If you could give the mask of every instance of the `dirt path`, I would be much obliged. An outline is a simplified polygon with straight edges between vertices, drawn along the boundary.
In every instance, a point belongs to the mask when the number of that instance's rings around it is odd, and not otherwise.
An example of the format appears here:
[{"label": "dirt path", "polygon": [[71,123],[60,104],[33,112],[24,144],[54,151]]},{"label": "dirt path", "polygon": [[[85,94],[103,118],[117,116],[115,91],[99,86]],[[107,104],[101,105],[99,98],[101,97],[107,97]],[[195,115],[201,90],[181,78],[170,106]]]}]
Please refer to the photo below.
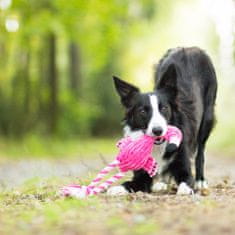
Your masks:
[{"label": "dirt path", "polygon": [[[203,196],[199,194],[183,196],[179,196],[169,193],[145,194],[141,193],[131,194],[125,197],[111,197],[104,194],[95,199],[85,203],[77,201],[54,199],[54,194],[47,194],[44,190],[50,190],[50,187],[44,189],[41,193],[50,202],[41,201],[39,195],[11,194],[12,200],[7,197],[2,203],[3,208],[0,208],[5,214],[0,215],[0,231],[11,231],[12,226],[27,232],[21,234],[33,234],[36,230],[40,234],[45,234],[45,224],[47,224],[46,230],[51,229],[55,235],[58,231],[62,231],[57,234],[94,234],[94,230],[97,235],[136,234],[193,235],[206,235],[235,234],[235,159],[214,157],[210,156],[207,160],[207,177],[209,180],[210,190],[208,196]],[[22,160],[17,162],[9,161],[0,164],[0,188],[19,186],[25,181],[33,177],[48,178],[54,176],[58,178],[68,176],[81,176],[85,177],[88,172],[95,172],[99,170],[103,164],[102,159],[94,161],[72,161]],[[21,217],[22,213],[27,213],[32,216],[30,227],[28,221],[24,222],[24,219],[29,217]],[[18,218],[8,225],[9,218],[14,218]],[[1,226],[1,218],[3,222]],[[51,218],[52,215],[56,217]]]},{"label": "dirt path", "polygon": [[9,188],[16,187],[14,186],[19,186],[29,179],[36,177],[44,178],[57,177],[72,176],[79,177],[89,172],[94,172],[99,170],[98,166],[102,166],[102,162],[100,158],[100,160],[85,160],[87,161],[80,160],[76,161],[56,160],[42,160],[26,159],[28,160],[10,161],[6,161],[0,164],[0,187]]},{"label": "dirt path", "polygon": [[[94,173],[99,171],[104,164],[101,159],[93,160],[80,160],[76,161],[62,160],[32,160],[34,159],[29,160],[10,161],[0,163],[0,187],[11,187],[18,186],[27,180],[36,177],[40,177],[47,178],[55,176],[57,177],[72,176],[77,176],[79,177],[86,174],[90,172]],[[214,184],[222,182],[225,180],[228,180],[235,183],[235,159],[229,158],[224,158],[214,157],[210,156],[207,160],[206,169],[206,174],[210,184],[214,185]]]}]

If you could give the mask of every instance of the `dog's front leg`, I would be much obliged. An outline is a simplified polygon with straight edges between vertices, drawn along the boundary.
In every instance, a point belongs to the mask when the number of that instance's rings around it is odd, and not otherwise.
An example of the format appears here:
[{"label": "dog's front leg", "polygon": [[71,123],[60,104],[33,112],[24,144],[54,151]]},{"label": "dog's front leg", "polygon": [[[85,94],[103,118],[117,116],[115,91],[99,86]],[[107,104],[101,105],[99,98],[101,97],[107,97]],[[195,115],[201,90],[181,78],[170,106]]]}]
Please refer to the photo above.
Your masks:
[{"label": "dog's front leg", "polygon": [[143,170],[134,171],[134,173],[133,180],[124,182],[123,184],[118,186],[114,186],[108,189],[107,192],[108,195],[124,195],[128,193],[136,192],[140,191],[150,193],[153,181],[153,180],[148,174],[148,173]]},{"label": "dog's front leg", "polygon": [[153,181],[152,177],[150,177],[146,171],[142,170],[137,170],[139,171],[134,171],[134,176],[132,180],[130,181],[125,182],[122,184],[128,192],[136,192],[140,191],[150,193],[151,191],[151,186],[152,188]]}]

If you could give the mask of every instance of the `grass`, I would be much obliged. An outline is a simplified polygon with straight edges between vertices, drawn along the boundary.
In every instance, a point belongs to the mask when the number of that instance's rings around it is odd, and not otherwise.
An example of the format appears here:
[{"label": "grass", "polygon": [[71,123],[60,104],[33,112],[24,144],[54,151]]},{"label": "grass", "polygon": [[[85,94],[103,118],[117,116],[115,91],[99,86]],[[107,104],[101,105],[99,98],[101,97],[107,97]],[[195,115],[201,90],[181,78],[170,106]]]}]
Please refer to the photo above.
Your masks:
[{"label": "grass", "polygon": [[44,180],[37,178],[30,180],[21,186],[11,191],[0,191],[0,234],[20,234],[103,234],[129,234],[175,234],[222,234],[224,231],[227,235],[234,231],[234,217],[235,207],[234,201],[235,191],[230,185],[224,184],[215,186],[209,196],[205,197],[199,195],[191,196],[177,196],[170,193],[160,194],[147,194],[139,193],[121,197],[108,197],[105,194],[80,200],[76,199],[63,199],[57,193],[59,186],[73,179],[61,179],[55,178]]},{"label": "grass", "polygon": [[213,153],[221,154],[224,156],[228,156],[235,157],[235,127],[232,120],[225,122],[218,122],[209,139],[208,144],[208,150]]},{"label": "grass", "polygon": [[[116,154],[117,150],[115,145],[119,137],[101,138],[79,138],[69,139],[49,138],[45,137],[43,138],[36,135],[31,135],[20,140],[4,139],[0,139],[0,159],[40,158],[58,159],[60,158],[73,159],[78,158],[82,156],[86,158],[98,157],[99,155],[103,155],[107,156]],[[223,156],[235,156],[235,126],[230,124],[226,124],[228,125],[218,123],[209,140],[208,146],[208,150],[213,153],[223,153]]]},{"label": "grass", "polygon": [[96,157],[100,154],[108,155],[116,153],[116,148],[115,144],[118,138],[90,138],[64,139],[64,140],[56,138],[41,138],[38,136],[32,136],[34,135],[28,137],[21,140],[14,140],[0,139],[0,158],[15,158],[13,159],[25,158],[77,158],[81,156],[92,157]]}]

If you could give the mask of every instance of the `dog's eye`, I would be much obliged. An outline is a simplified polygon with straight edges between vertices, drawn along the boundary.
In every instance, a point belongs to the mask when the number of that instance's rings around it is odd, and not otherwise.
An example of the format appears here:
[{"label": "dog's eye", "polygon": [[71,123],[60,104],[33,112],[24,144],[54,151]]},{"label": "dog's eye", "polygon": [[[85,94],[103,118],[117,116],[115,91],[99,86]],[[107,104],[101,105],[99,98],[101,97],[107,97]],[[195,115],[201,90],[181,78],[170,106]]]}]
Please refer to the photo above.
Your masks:
[{"label": "dog's eye", "polygon": [[143,115],[147,114],[146,113],[146,110],[144,108],[140,108],[142,109],[139,109],[139,113]]},{"label": "dog's eye", "polygon": [[163,104],[160,108],[161,111],[164,112],[168,110],[168,107],[164,105]]}]

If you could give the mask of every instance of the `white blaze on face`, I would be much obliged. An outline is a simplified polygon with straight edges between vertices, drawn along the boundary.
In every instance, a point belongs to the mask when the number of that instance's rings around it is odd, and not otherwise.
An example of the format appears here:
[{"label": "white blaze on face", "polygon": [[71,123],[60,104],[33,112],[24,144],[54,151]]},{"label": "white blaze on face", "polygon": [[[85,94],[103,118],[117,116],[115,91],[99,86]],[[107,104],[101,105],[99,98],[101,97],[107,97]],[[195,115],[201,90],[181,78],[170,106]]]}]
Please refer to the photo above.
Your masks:
[{"label": "white blaze on face", "polygon": [[167,122],[163,115],[160,113],[159,109],[159,105],[157,96],[153,94],[149,95],[151,107],[152,107],[152,116],[149,122],[148,127],[146,132],[147,134],[152,136],[154,135],[152,131],[153,129],[154,128],[161,127],[163,131],[162,135],[164,135],[167,131]]}]

